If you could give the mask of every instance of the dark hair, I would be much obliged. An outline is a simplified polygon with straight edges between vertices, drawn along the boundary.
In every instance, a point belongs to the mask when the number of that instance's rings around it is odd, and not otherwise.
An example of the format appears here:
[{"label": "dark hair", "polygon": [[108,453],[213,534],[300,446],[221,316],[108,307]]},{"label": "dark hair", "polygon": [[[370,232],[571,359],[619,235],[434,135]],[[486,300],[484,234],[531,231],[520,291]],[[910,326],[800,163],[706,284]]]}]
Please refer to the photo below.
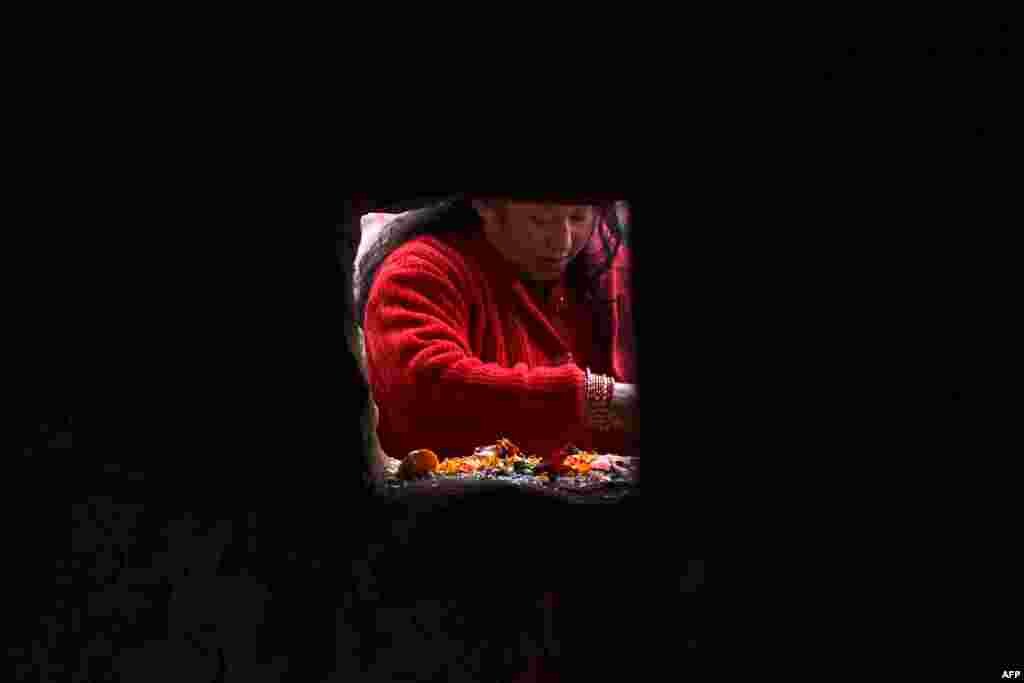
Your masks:
[{"label": "dark hair", "polygon": [[[458,195],[426,208],[406,212],[384,226],[375,242],[370,245],[358,265],[358,298],[355,303],[355,313],[360,325],[364,323],[367,304],[373,283],[380,268],[389,255],[402,245],[415,237],[448,233],[465,232],[479,228],[483,220],[466,195]],[[624,240],[624,230],[618,219],[613,200],[596,203],[596,225],[587,246],[569,267],[567,272],[570,282],[582,291],[585,299],[593,308],[597,343],[603,350],[611,346],[611,332],[608,305],[613,303],[607,294],[604,276],[610,268]],[[633,334],[631,329],[622,331]]]}]

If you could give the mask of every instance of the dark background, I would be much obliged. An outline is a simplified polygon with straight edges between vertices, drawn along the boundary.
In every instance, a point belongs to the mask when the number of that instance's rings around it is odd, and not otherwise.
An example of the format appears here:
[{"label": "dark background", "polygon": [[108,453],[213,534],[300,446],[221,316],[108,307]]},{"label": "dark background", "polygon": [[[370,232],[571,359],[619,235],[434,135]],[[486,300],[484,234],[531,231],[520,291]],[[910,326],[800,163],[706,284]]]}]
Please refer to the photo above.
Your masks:
[{"label": "dark background", "polygon": [[[987,676],[1020,661],[1018,514],[1007,463],[975,400],[955,402],[931,425],[943,442],[917,459],[890,439],[892,423],[907,424],[918,380],[932,387],[969,374],[979,303],[1010,290],[1015,264],[1000,264],[1010,127],[1011,26],[995,20],[981,30],[831,36],[828,47],[783,64],[761,45],[736,58],[736,71],[689,87],[679,115],[636,114],[635,143],[601,171],[629,178],[618,194],[631,201],[638,275],[637,319],[647,444],[643,497],[637,526],[618,525],[610,510],[599,523],[537,511],[522,542],[550,539],[519,572],[562,585],[591,528],[613,551],[619,575],[604,580],[605,619],[582,610],[600,648],[640,668],[638,651],[663,662],[694,639],[703,650],[707,626],[702,567],[682,559],[702,553],[709,530],[729,553],[772,604],[759,610],[753,597],[722,597],[718,633],[730,633],[755,613],[773,617],[755,637],[776,644],[782,631],[790,661],[808,654],[779,618],[814,602],[812,629],[831,641],[835,624],[858,658],[868,657],[910,589],[924,587],[930,596],[914,622],[899,622],[899,638],[936,633],[920,652],[920,672],[962,661]],[[212,206],[190,205],[165,226],[147,205],[140,221],[158,240],[126,257],[139,271],[157,269],[167,285],[134,301],[112,348],[134,381],[83,392],[90,408],[111,390],[123,406],[93,410],[91,448],[72,450],[71,407],[54,401],[68,375],[70,333],[56,325],[18,403],[22,455],[8,470],[13,534],[9,581],[29,598],[10,608],[24,625],[7,649],[23,679],[106,680],[101,672],[119,669],[131,680],[210,680],[226,654],[240,680],[262,680],[249,666],[270,670],[322,666],[337,632],[340,670],[353,671],[392,643],[372,626],[380,613],[409,632],[454,631],[449,655],[486,629],[487,603],[403,594],[403,557],[420,557],[399,520],[426,519],[389,511],[372,523],[348,509],[363,510],[350,461],[336,477],[323,476],[326,452],[356,451],[354,363],[345,363],[336,311],[343,284],[327,236],[294,229],[326,222],[301,216],[310,186],[242,174],[232,186],[218,173],[201,193],[217,197]],[[191,164],[167,179],[191,198],[202,179]],[[897,538],[891,529],[911,509],[922,511],[927,523]],[[375,193],[388,210],[403,210],[411,193]],[[451,571],[484,562],[452,549]],[[545,585],[540,581],[506,599],[507,610]],[[726,658],[749,651],[746,643],[720,645]],[[667,608],[657,621],[637,614],[651,604]],[[619,596],[621,585],[642,587],[640,598]],[[913,357],[931,368],[919,375],[906,369]],[[402,595],[405,605],[385,607],[386,594]],[[41,325],[54,311],[46,308],[29,317]],[[921,477],[952,470],[953,481]],[[608,634],[629,636],[619,651]],[[180,190],[160,210],[181,202]],[[290,399],[265,403],[266,393]]]},{"label": "dark background", "polygon": [[[52,414],[39,423],[25,415],[22,456],[12,474],[21,484],[26,525],[18,539],[26,550],[18,581],[34,588],[18,638],[8,647],[19,680],[300,680],[320,680],[321,673],[336,670],[339,680],[397,680],[414,671],[432,680],[500,680],[526,668],[526,656],[541,655],[568,680],[603,674],[625,676],[657,652],[696,651],[703,635],[703,561],[685,559],[702,550],[700,521],[676,522],[654,517],[643,495],[630,506],[571,506],[516,493],[386,505],[361,490],[360,407],[366,396],[345,343],[338,307],[349,284],[330,248],[329,228],[313,245],[277,234],[203,242],[208,266],[196,261],[158,304],[189,305],[173,322],[145,330],[161,343],[138,359],[139,378],[149,391],[127,394],[85,451],[72,455],[70,414]],[[541,602],[553,590],[560,598],[555,625],[546,624]],[[412,208],[421,198],[413,200],[372,202],[373,210]],[[338,224],[371,209],[346,203]],[[308,265],[319,248],[320,268]],[[675,514],[689,514],[686,501]]]}]

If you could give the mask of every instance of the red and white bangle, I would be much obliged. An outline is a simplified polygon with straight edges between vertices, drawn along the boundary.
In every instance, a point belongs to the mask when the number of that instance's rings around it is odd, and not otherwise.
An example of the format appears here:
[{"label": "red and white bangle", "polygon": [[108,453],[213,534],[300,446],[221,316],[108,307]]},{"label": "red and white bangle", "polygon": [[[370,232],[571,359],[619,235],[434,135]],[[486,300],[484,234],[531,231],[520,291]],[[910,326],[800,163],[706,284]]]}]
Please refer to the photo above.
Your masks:
[{"label": "red and white bangle", "polygon": [[593,374],[588,367],[586,373],[586,398],[589,411],[589,419],[591,426],[601,431],[608,431],[611,427],[609,410],[614,382],[612,378],[605,375]]},{"label": "red and white bangle", "polygon": [[613,392],[614,380],[608,376],[601,376],[604,383],[601,401],[603,416],[603,424],[601,428],[604,432],[611,428],[610,407]]}]

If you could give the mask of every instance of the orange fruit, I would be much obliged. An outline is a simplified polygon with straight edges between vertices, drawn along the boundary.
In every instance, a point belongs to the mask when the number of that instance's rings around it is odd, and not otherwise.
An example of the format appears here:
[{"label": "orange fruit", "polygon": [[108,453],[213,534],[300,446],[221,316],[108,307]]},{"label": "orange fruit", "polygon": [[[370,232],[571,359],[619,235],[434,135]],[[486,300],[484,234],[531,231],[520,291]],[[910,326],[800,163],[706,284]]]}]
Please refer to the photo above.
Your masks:
[{"label": "orange fruit", "polygon": [[437,470],[439,464],[439,460],[436,454],[428,449],[419,449],[410,452],[403,460],[399,470],[399,476],[404,479],[410,479],[420,477]]}]

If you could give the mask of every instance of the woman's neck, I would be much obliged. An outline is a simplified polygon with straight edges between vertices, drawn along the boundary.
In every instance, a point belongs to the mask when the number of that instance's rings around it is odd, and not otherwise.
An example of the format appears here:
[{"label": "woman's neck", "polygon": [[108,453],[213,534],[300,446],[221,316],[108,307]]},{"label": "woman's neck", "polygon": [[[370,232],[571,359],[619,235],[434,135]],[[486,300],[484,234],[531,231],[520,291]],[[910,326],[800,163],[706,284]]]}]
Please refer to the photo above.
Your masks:
[{"label": "woman's neck", "polygon": [[524,282],[529,289],[546,302],[550,299],[551,294],[557,284],[557,281],[544,281],[530,280],[524,278]]}]

